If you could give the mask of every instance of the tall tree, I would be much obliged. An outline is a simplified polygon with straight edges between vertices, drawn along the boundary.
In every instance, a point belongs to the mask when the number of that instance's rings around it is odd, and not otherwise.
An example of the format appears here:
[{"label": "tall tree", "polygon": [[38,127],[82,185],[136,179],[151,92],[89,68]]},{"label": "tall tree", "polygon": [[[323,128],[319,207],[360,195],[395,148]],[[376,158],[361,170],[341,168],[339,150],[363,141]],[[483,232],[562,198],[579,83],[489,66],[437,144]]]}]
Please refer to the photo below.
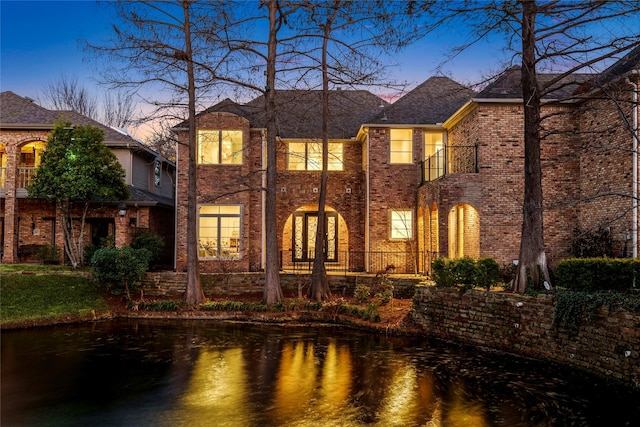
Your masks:
[{"label": "tall tree", "polygon": [[266,0],[265,2],[268,12],[269,29],[267,46],[266,69],[265,107],[267,122],[267,180],[265,208],[266,237],[265,284],[263,300],[265,304],[273,304],[282,301],[282,292],[280,283],[277,232],[276,188],[277,170],[277,163],[276,158],[277,152],[276,101],[276,62],[278,41],[277,40],[278,32],[282,24],[282,16],[279,12],[280,6],[278,0]]},{"label": "tall tree", "polygon": [[[90,46],[95,52],[104,53],[116,60],[113,69],[107,70],[105,77],[110,84],[137,88],[147,85],[169,89],[178,98],[162,102],[158,100],[154,102],[161,110],[186,105],[188,133],[187,149],[188,155],[186,226],[187,236],[187,282],[185,301],[194,304],[204,301],[204,294],[201,286],[197,250],[197,201],[196,135],[195,116],[198,91],[204,91],[211,86],[212,82],[202,77],[201,68],[196,64],[217,61],[217,46],[205,40],[204,33],[216,32],[215,19],[219,11],[212,2],[201,7],[200,2],[189,0],[161,1],[117,2],[120,22],[114,26],[115,38],[104,46]],[[123,68],[127,71],[123,77]]]},{"label": "tall tree", "polygon": [[[60,214],[64,239],[64,250],[73,267],[84,266],[84,240],[85,220],[91,202],[100,202],[112,200],[126,200],[129,196],[129,190],[124,180],[125,172],[113,153],[103,142],[103,133],[101,129],[89,126],[74,126],[70,123],[59,123],[54,128],[49,138],[33,183],[28,188],[29,198],[40,198],[54,201]],[[76,227],[72,219],[80,215],[80,224]]]},{"label": "tall tree", "polygon": [[[429,26],[429,31],[454,22],[458,28],[467,28],[467,34],[471,36],[470,40],[454,49],[452,55],[456,55],[478,41],[495,33],[506,35],[506,48],[514,51],[514,58],[520,62],[522,91],[524,106],[524,189],[522,230],[518,266],[513,288],[517,292],[524,292],[530,284],[539,288],[546,282],[547,287],[551,288],[544,242],[542,174],[540,155],[540,142],[554,130],[545,128],[542,100],[563,84],[566,79],[579,72],[592,71],[594,67],[640,44],[640,36],[631,23],[637,23],[640,18],[640,4],[636,1],[617,1],[613,2],[593,1],[576,2],[568,1],[509,0],[481,1],[453,1],[440,5],[437,18]],[[553,78],[539,79],[539,71],[555,72]]]},{"label": "tall tree", "polygon": [[[298,35],[305,49],[303,56],[307,58],[307,64],[298,64],[299,69],[318,71],[320,75],[322,114],[322,160],[313,266],[310,286],[306,296],[318,301],[329,298],[330,290],[325,267],[326,249],[326,204],[328,188],[329,126],[333,118],[330,108],[330,89],[336,86],[358,87],[387,86],[393,85],[384,77],[385,68],[380,60],[381,56],[394,52],[405,46],[422,34],[422,29],[411,24],[419,21],[428,11],[427,6],[422,10],[414,9],[411,3],[398,3],[362,1],[326,0],[303,3],[304,7],[300,10],[302,17],[291,25],[299,25]],[[307,73],[303,73],[306,82],[310,80]]]}]

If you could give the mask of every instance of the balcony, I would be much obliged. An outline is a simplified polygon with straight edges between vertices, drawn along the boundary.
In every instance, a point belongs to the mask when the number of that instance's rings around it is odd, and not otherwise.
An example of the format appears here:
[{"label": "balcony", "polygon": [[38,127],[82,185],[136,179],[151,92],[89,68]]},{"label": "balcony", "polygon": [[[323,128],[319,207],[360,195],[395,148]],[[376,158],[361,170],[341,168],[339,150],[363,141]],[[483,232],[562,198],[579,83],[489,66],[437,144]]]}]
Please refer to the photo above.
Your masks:
[{"label": "balcony", "polygon": [[433,181],[448,174],[467,173],[478,173],[477,145],[471,146],[450,146],[439,149],[432,155],[426,158],[422,163],[422,183]]},{"label": "balcony", "polygon": [[26,189],[32,182],[33,177],[37,168],[35,167],[18,167],[18,184],[17,188]]}]

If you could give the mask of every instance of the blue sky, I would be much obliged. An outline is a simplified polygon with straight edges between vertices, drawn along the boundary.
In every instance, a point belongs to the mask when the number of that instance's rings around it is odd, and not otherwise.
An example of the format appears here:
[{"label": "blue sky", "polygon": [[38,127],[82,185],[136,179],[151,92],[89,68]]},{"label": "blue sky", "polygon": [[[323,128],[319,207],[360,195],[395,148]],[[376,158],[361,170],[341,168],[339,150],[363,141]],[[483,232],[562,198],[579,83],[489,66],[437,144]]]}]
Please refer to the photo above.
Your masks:
[{"label": "blue sky", "polygon": [[94,86],[91,76],[97,64],[86,63],[81,45],[81,39],[96,40],[108,37],[111,30],[110,24],[112,20],[108,8],[97,5],[95,1],[12,1],[0,0],[0,87],[2,91],[10,90],[22,96],[28,96],[36,100],[43,86],[62,75],[76,78],[88,86]]},{"label": "blue sky", "polygon": [[[53,0],[36,1],[28,0],[18,1],[0,0],[1,33],[0,42],[0,91],[10,90],[22,96],[27,96],[37,100],[45,85],[56,80],[62,75],[78,79],[81,84],[98,92],[102,90],[93,78],[101,64],[92,61],[82,48],[83,41],[98,43],[109,38],[112,33],[111,25],[114,20],[114,13],[107,5],[91,0],[59,1]],[[399,80],[408,81],[413,86],[425,80],[432,75],[450,41],[430,39],[418,42],[392,60],[399,66],[392,68],[392,75]],[[463,83],[470,83],[482,73],[490,70],[484,54],[490,46],[488,42],[466,54],[445,68],[446,74]],[[497,61],[490,64],[495,69],[501,66]]]}]

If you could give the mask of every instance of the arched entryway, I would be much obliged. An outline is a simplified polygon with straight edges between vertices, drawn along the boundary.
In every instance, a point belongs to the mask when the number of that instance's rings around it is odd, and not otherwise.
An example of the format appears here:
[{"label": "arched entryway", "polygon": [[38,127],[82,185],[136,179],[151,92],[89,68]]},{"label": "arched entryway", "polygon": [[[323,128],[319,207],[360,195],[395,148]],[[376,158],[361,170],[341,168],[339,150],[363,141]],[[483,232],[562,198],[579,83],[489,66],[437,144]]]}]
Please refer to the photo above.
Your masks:
[{"label": "arched entryway", "polygon": [[18,179],[17,188],[26,189],[32,181],[35,171],[39,166],[42,158],[42,154],[46,148],[46,143],[42,141],[33,141],[21,145],[17,160],[18,164]]},{"label": "arched entryway", "polygon": [[[300,268],[312,265],[315,254],[315,244],[318,216],[318,204],[310,204],[299,207],[287,218],[282,233],[282,241],[281,264],[283,269]],[[347,268],[349,264],[348,255],[349,242],[347,225],[343,217],[333,207],[325,206],[325,263],[327,270]]]},{"label": "arched entryway", "polygon": [[465,203],[461,203],[454,206],[450,211],[448,217],[448,257],[452,259],[465,257],[478,258],[480,254],[480,220],[478,211],[471,205]]}]

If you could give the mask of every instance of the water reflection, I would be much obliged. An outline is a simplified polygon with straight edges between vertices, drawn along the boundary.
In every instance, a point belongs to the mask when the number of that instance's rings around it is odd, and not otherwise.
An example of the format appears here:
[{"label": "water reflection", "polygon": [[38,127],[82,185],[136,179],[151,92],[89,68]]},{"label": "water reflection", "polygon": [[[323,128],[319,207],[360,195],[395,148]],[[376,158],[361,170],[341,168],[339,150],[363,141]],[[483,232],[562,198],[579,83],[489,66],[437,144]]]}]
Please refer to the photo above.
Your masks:
[{"label": "water reflection", "polygon": [[418,339],[390,338],[356,332],[321,328],[300,329],[201,322],[120,321],[2,333],[1,388],[2,392],[1,425],[6,426],[294,426],[427,426],[436,427],[633,425],[640,415],[640,393],[607,387],[599,380],[528,360],[510,358]]}]

